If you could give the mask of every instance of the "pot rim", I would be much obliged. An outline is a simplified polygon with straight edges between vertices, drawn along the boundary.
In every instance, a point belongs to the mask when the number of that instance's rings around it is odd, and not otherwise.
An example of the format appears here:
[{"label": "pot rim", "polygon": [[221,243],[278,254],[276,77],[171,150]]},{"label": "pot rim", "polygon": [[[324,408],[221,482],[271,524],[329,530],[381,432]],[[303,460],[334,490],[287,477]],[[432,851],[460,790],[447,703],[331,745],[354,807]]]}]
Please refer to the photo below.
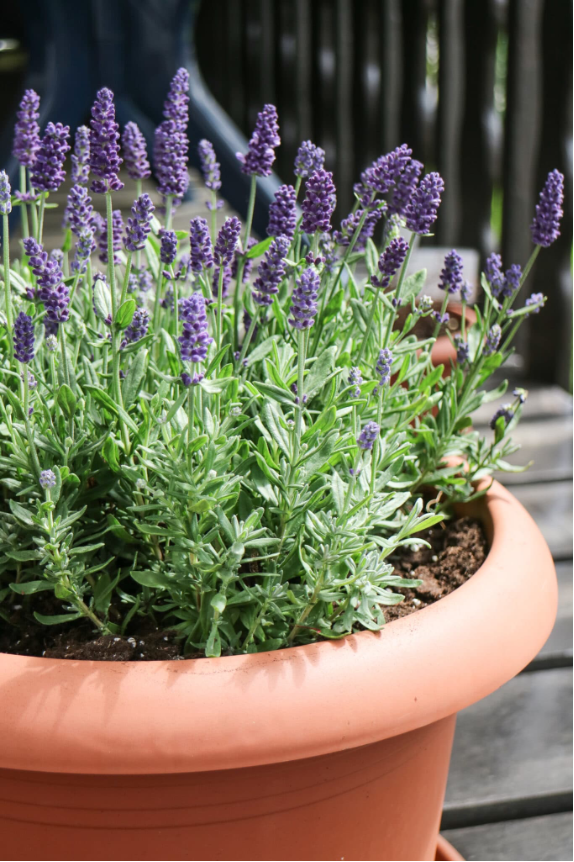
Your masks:
[{"label": "pot rim", "polygon": [[493,692],[527,665],[547,639],[556,616],[557,592],[554,564],[545,540],[529,514],[504,486],[495,481],[485,496],[461,507],[460,513],[482,518],[491,547],[483,566],[465,584],[433,605],[388,624],[380,633],[361,632],[337,641],[327,641],[266,653],[187,661],[119,662],[74,661],[0,654],[0,768],[74,774],[142,774],[183,773],[255,766],[327,754],[393,737],[444,718]]}]

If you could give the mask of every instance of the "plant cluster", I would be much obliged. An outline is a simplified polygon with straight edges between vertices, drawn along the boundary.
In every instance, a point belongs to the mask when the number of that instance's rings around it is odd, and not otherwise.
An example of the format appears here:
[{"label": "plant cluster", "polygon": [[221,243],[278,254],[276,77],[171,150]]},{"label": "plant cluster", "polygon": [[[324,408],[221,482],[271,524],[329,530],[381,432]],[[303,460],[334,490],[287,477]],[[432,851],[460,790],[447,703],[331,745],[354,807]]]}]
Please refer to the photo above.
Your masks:
[{"label": "plant cluster", "polygon": [[[472,325],[463,317],[451,368],[434,367],[430,350],[448,320],[448,299],[457,293],[466,309],[470,294],[456,250],[446,256],[439,286],[445,292],[441,308],[423,294],[426,271],[407,273],[413,246],[433,229],[444,187],[439,173],[426,173],[405,144],[373,162],[355,187],[356,205],[337,231],[331,226],[337,193],[322,150],[307,140],[297,152],[293,185],[280,186],[270,207],[268,236],[259,242],[250,236],[258,176],[269,176],[280,140],[276,108],[266,104],[240,163],[252,182],[246,223],[231,216],[217,229],[221,175],[214,148],[207,140],[198,145],[208,195],[207,218],[192,218],[189,231],[172,230],[173,213],[188,187],[188,75],[183,68],[175,75],[155,137],[153,160],[158,196],[155,204],[141,186],[151,174],[145,139],[134,122],[119,133],[111,91],[98,91],[90,125],[76,131],[61,249],[44,250],[43,224],[50,197],[64,181],[70,129],[50,122],[40,136],[38,96],[29,89],[21,101],[13,148],[21,166],[19,190],[12,194],[7,175],[0,172],[0,212],[3,217],[3,311],[0,334],[0,613],[9,626],[13,601],[24,603],[42,625],[71,625],[85,619],[102,635],[127,635],[141,616],[182,639],[184,654],[215,656],[275,649],[383,626],[385,607],[403,600],[397,589],[419,583],[395,576],[388,557],[448,514],[450,503],[475,497],[477,480],[509,467],[510,433],[518,421],[526,393],[521,389],[492,417],[493,438],[486,439],[472,428],[472,412],[505,393],[506,381],[490,391],[484,385],[511,353],[513,335],[526,316],[538,313],[546,297],[535,293],[518,309],[514,303],[540,249],[558,237],[564,180],[556,170],[549,175],[532,223],[533,254],[523,270],[515,263],[505,270],[498,254],[489,257],[482,280],[484,303]],[[134,205],[125,223],[112,198],[123,185],[119,172],[122,161],[134,187]],[[20,208],[23,253],[9,261],[9,213]],[[60,612],[48,616],[35,609],[41,592],[50,591]],[[106,218],[95,213],[91,196],[104,196]]]}]

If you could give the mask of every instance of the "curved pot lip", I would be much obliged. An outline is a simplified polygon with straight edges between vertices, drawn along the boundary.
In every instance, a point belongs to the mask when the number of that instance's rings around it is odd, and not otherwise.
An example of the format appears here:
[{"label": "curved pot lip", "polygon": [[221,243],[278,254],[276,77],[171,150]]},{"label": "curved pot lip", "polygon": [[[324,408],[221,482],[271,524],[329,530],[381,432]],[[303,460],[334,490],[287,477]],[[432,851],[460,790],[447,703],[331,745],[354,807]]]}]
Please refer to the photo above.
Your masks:
[{"label": "curved pot lip", "polygon": [[378,633],[362,632],[339,641],[328,641],[267,653],[176,662],[90,662],[0,655],[0,767],[36,771],[99,774],[148,774],[192,772],[254,766],[316,756],[364,745],[410,731],[449,716],[495,690],[521,670],[536,654],[552,629],[557,603],[555,570],[548,547],[530,515],[505,488],[495,481],[486,496],[464,505],[462,512],[482,518],[491,544],[487,560],[469,581],[435,604],[391,623]]}]

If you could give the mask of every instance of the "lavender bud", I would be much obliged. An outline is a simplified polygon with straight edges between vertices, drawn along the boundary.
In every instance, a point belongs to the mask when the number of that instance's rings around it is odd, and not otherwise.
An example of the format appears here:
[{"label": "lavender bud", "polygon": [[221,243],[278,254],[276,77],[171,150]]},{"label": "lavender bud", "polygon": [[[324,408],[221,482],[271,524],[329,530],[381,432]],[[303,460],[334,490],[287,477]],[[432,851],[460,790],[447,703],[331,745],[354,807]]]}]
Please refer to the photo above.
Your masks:
[{"label": "lavender bud", "polygon": [[137,181],[149,178],[151,174],[150,164],[148,159],[146,142],[144,136],[135,122],[128,122],[124,128],[123,134],[121,140],[125,166],[130,178]]},{"label": "lavender bud", "polygon": [[158,190],[165,200],[168,196],[177,200],[181,199],[187,190],[189,183],[189,177],[187,169],[188,151],[188,141],[186,133],[180,128],[174,120],[165,120],[156,128],[154,143],[154,167],[156,176],[158,180]]},{"label": "lavender bud", "polygon": [[[360,252],[365,250],[367,242],[373,235],[377,224],[383,214],[384,209],[378,208],[367,213],[360,231],[354,243],[354,250]],[[334,237],[335,241],[340,245],[345,246],[349,246],[359,226],[364,211],[360,209],[352,213],[345,219],[341,223],[341,230],[335,232]]]},{"label": "lavender bud", "polygon": [[128,218],[126,233],[124,240],[125,249],[129,252],[133,252],[139,249],[143,249],[151,228],[151,220],[155,209],[148,194],[144,193],[135,200],[131,210],[131,217]]},{"label": "lavender bud", "polygon": [[444,191],[444,182],[438,173],[434,172],[425,175],[419,185],[413,193],[406,210],[406,225],[409,230],[421,235],[428,234],[432,225],[436,220],[441,199],[441,195]]},{"label": "lavender bud", "polygon": [[302,178],[307,178],[313,173],[320,170],[324,167],[325,151],[309,140],[302,142],[299,148],[295,159],[294,168],[294,174]]},{"label": "lavender bud", "polygon": [[41,471],[39,478],[39,482],[40,486],[44,489],[49,489],[55,487],[56,483],[56,477],[54,473],[51,469]]},{"label": "lavender bud", "polygon": [[486,259],[485,270],[485,275],[491,289],[492,294],[496,299],[503,292],[505,281],[502,269],[502,260],[500,254],[493,253]]},{"label": "lavender bud", "polygon": [[309,234],[319,231],[323,233],[331,231],[331,224],[330,220],[336,205],[336,193],[332,173],[321,169],[311,174],[306,185],[306,195],[301,207],[303,212],[302,230]]},{"label": "lavender bud", "polygon": [[185,131],[188,124],[188,108],[190,99],[189,94],[189,74],[184,67],[180,67],[171,82],[169,91],[164,104],[163,116],[170,120],[174,121],[180,130]]},{"label": "lavender bud", "polygon": [[221,188],[220,165],[217,161],[214,149],[212,143],[204,139],[199,142],[198,146],[201,168],[204,180],[205,186],[213,191],[217,191]]},{"label": "lavender bud", "polygon": [[320,277],[318,272],[313,268],[309,268],[304,270],[300,278],[296,281],[297,286],[292,295],[290,312],[292,316],[289,320],[290,324],[299,330],[304,330],[313,326],[318,308],[317,300],[320,284]]},{"label": "lavender bud", "polygon": [[160,260],[169,267],[175,260],[177,249],[177,237],[174,231],[162,229],[159,234],[161,240],[160,251]]},{"label": "lavender bud", "polygon": [[453,250],[445,256],[443,268],[440,275],[439,288],[446,291],[451,294],[455,293],[459,289],[463,283],[462,273],[463,263],[461,256],[454,250]]},{"label": "lavender bud", "polygon": [[504,282],[502,288],[502,295],[505,297],[510,297],[519,289],[522,276],[522,272],[521,267],[517,264],[513,264],[506,272]]},{"label": "lavender bud", "polygon": [[382,276],[380,279],[373,277],[372,283],[383,288],[388,287],[392,278],[402,265],[408,252],[409,244],[401,237],[397,237],[392,240],[384,251],[380,256],[378,263],[378,268]]},{"label": "lavender bud", "polygon": [[380,385],[382,386],[389,383],[391,378],[391,370],[393,358],[391,351],[387,348],[383,348],[380,352],[375,367],[375,369],[380,379]]},{"label": "lavender bud", "polygon": [[13,331],[14,357],[20,362],[25,364],[31,362],[34,357],[34,330],[32,318],[23,312],[20,312],[14,324]]},{"label": "lavender bud", "polygon": [[470,349],[467,342],[463,340],[462,336],[458,335],[455,335],[454,340],[457,353],[457,362],[462,365],[469,361],[470,352],[469,354]]},{"label": "lavender bud", "polygon": [[471,286],[469,282],[463,282],[460,287],[460,293],[461,301],[465,303],[471,302],[472,294],[472,290]]},{"label": "lavender bud", "polygon": [[544,187],[540,193],[535,216],[531,225],[531,234],[534,244],[544,247],[549,247],[560,235],[560,223],[563,213],[562,207],[564,198],[564,177],[557,169],[549,173]]},{"label": "lavender bud", "polygon": [[40,99],[37,93],[33,89],[25,90],[17,114],[18,119],[16,123],[13,146],[13,153],[20,165],[31,168],[35,163],[37,152],[40,146],[40,137],[38,124]]},{"label": "lavender bud", "polygon": [[65,179],[65,172],[63,168],[67,152],[70,148],[68,141],[70,128],[59,123],[55,124],[50,122],[47,126],[39,147],[32,170],[31,179],[31,185],[38,191],[56,191]]},{"label": "lavender bud", "polygon": [[273,301],[273,296],[277,294],[281,283],[285,275],[286,267],[284,260],[289,248],[289,240],[285,237],[277,237],[271,244],[258,268],[258,274],[253,286],[253,299],[259,306],[270,306]]},{"label": "lavender bud", "polygon": [[374,162],[372,166],[365,171],[363,177],[364,185],[374,193],[380,194],[384,196],[394,187],[408,165],[411,161],[412,151],[405,143],[391,152],[380,157]]},{"label": "lavender bud", "polygon": [[493,416],[490,422],[490,429],[495,430],[497,421],[500,417],[504,417],[506,427],[514,417],[514,413],[513,409],[512,404],[505,404],[498,409]]},{"label": "lavender bud", "polygon": [[55,353],[58,347],[58,343],[57,339],[55,335],[51,334],[46,336],[44,344],[45,342],[46,347],[50,353]]},{"label": "lavender bud", "polygon": [[489,356],[496,352],[500,343],[502,333],[501,328],[498,324],[494,324],[489,331],[486,337],[483,353],[484,356]]},{"label": "lavender bud", "polygon": [[320,239],[319,247],[323,258],[325,272],[332,274],[335,270],[338,259],[337,247],[331,238],[329,234],[323,234]]},{"label": "lavender bud", "polygon": [[123,188],[123,184],[119,179],[119,171],[123,160],[119,157],[119,127],[115,120],[114,96],[111,90],[102,87],[98,92],[92,108],[92,114],[90,138],[90,170],[99,179],[92,181],[91,188],[93,192],[102,194],[112,191],[117,191]]},{"label": "lavender bud", "polygon": [[[242,283],[246,282],[250,275],[254,262],[253,258],[247,258],[240,245],[237,245],[230,271],[231,278],[236,279],[238,271],[238,264],[240,259],[244,258],[242,277]],[[247,250],[255,245],[256,241],[252,238],[249,238],[247,245]]]},{"label": "lavender bud", "polygon": [[185,387],[189,387],[191,385],[196,385],[200,383],[204,379],[205,375],[202,373],[194,373],[193,376],[186,372],[182,372],[181,377],[182,382]]},{"label": "lavender bud", "polygon": [[190,222],[190,243],[191,269],[196,272],[201,272],[203,268],[208,269],[213,266],[213,249],[207,221],[203,218],[199,217],[194,217]]},{"label": "lavender bud", "polygon": [[88,189],[81,185],[73,185],[68,194],[64,220],[65,225],[70,227],[73,233],[78,237],[82,230],[89,227],[92,220],[93,212],[92,200],[88,193]]},{"label": "lavender bud", "polygon": [[433,309],[433,301],[431,297],[427,295],[423,295],[420,299],[417,305],[416,312],[422,316],[428,315]]},{"label": "lavender bud", "polygon": [[87,186],[89,178],[90,142],[90,131],[88,127],[84,126],[79,126],[76,131],[74,147],[74,151],[71,157],[72,166],[71,173],[71,180],[73,185],[82,186]]},{"label": "lavender bud", "polygon": [[388,211],[389,215],[404,216],[418,182],[423,169],[423,164],[416,160],[410,159],[397,179],[394,186],[392,197],[388,205]]},{"label": "lavender bud", "polygon": [[361,393],[360,386],[363,382],[361,374],[360,368],[356,367],[352,367],[348,379],[348,385],[355,386],[352,395],[353,398],[359,398]]},{"label": "lavender bud", "polygon": [[217,265],[225,267],[229,266],[233,259],[233,255],[238,241],[241,228],[241,223],[237,217],[231,217],[226,219],[217,236],[214,251],[214,260]]},{"label": "lavender bud", "polygon": [[8,176],[5,171],[0,171],[0,215],[7,215],[12,211],[11,196],[11,188]]},{"label": "lavender bud", "polygon": [[121,345],[122,350],[128,343],[134,343],[142,339],[147,333],[149,325],[149,313],[146,309],[136,308],[131,322],[124,331],[124,339]]},{"label": "lavender bud", "polygon": [[525,301],[525,306],[531,308],[531,311],[528,313],[534,313],[538,314],[541,308],[545,303],[547,299],[542,293],[534,293]]},{"label": "lavender bud", "polygon": [[380,432],[380,426],[374,421],[367,422],[357,440],[357,445],[364,450],[371,450],[375,441],[378,437]]},{"label": "lavender bud", "polygon": [[269,211],[269,223],[267,229],[267,234],[274,237],[281,236],[285,236],[291,241],[294,236],[296,228],[297,216],[296,200],[295,189],[290,185],[283,185],[276,190],[275,195],[275,200],[270,204]]},{"label": "lavender bud", "polygon": [[179,312],[183,328],[183,332],[179,339],[182,360],[197,363],[206,360],[208,346],[214,341],[208,334],[207,325],[207,318],[205,308],[205,301],[201,292],[195,292],[192,296],[179,300]]},{"label": "lavender bud", "polygon": [[279,127],[276,107],[268,103],[259,114],[257,120],[253,134],[249,142],[247,155],[235,154],[242,165],[242,172],[249,175],[268,176],[272,173],[272,166],[275,159],[274,149],[282,143],[278,133]]}]

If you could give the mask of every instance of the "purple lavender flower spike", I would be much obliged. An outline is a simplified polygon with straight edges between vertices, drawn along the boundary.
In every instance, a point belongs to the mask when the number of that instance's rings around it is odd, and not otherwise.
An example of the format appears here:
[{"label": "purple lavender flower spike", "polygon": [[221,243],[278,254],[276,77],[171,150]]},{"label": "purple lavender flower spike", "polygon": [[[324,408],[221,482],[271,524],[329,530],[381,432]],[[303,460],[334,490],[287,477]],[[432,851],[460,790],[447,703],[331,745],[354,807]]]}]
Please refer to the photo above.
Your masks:
[{"label": "purple lavender flower spike", "polygon": [[0,171],[0,215],[7,215],[12,211],[11,196],[11,188],[8,176],[5,171]]},{"label": "purple lavender flower spike", "polygon": [[462,274],[463,262],[461,257],[454,249],[445,256],[443,268],[441,272],[438,287],[443,290],[448,291],[449,294],[452,294],[459,290],[463,282]]},{"label": "purple lavender flower spike", "polygon": [[185,131],[188,124],[188,107],[190,99],[189,94],[189,74],[185,68],[181,66],[176,73],[171,82],[169,91],[164,104],[163,114],[166,119],[173,120],[181,131]]},{"label": "purple lavender flower spike", "polygon": [[160,249],[160,260],[167,266],[171,265],[175,260],[177,249],[177,237],[174,231],[162,229],[159,234],[161,242]]},{"label": "purple lavender flower spike", "polygon": [[305,179],[315,172],[320,170],[324,167],[325,155],[325,151],[316,145],[312,141],[308,140],[301,143],[295,159],[294,168],[295,175]]},{"label": "purple lavender flower spike", "polygon": [[130,178],[136,181],[146,179],[151,176],[150,164],[148,158],[146,141],[141,131],[135,122],[128,122],[124,128],[121,140],[123,156],[126,169]]},{"label": "purple lavender flower spike", "polygon": [[513,264],[506,272],[504,282],[502,288],[502,295],[505,297],[510,297],[519,289],[522,276],[522,272],[521,267],[517,264]]},{"label": "purple lavender flower spike", "polygon": [[[114,210],[112,216],[113,259],[114,264],[120,264],[120,259],[117,253],[121,250],[122,240],[122,236],[124,227],[121,212],[120,210]],[[98,224],[98,231],[97,240],[99,252],[98,256],[101,262],[108,264],[108,228],[106,219],[101,219]]]},{"label": "purple lavender flower spike", "polygon": [[151,228],[151,221],[155,208],[148,194],[144,192],[140,197],[135,200],[131,210],[131,217],[128,218],[126,233],[124,240],[125,249],[129,252],[133,252],[139,249],[143,249]]},{"label": "purple lavender flower spike", "polygon": [[92,200],[88,193],[88,189],[81,185],[73,185],[68,195],[64,221],[70,228],[75,235],[79,236],[80,232],[91,225],[93,210]]},{"label": "purple lavender flower spike", "polygon": [[308,179],[306,186],[306,195],[301,207],[303,212],[302,229],[306,233],[311,234],[318,230],[323,233],[331,231],[331,224],[330,220],[336,205],[336,193],[332,173],[322,169],[314,172]]},{"label": "purple lavender flower spike", "polygon": [[[341,230],[335,232],[334,237],[335,241],[340,245],[345,246],[349,246],[363,216],[364,210],[358,209],[341,222]],[[367,213],[363,225],[359,234],[355,241],[354,248],[357,251],[364,251],[368,240],[373,236],[376,226],[383,214],[383,208],[378,208]]]},{"label": "purple lavender flower spike", "polygon": [[179,314],[182,321],[183,333],[178,339],[181,349],[181,359],[195,363],[206,361],[208,346],[214,341],[209,335],[207,328],[207,317],[205,309],[205,301],[201,292],[195,292],[192,296],[179,300]]},{"label": "purple lavender flower spike", "polygon": [[213,266],[213,249],[207,221],[203,218],[199,217],[194,217],[190,222],[190,243],[191,269],[195,272],[201,272],[203,268],[208,269]]},{"label": "purple lavender flower spike", "polygon": [[92,108],[92,114],[90,138],[90,170],[98,179],[92,181],[91,188],[93,192],[102,194],[123,189],[123,184],[119,179],[119,172],[122,161],[119,154],[119,127],[115,120],[115,113],[114,96],[111,90],[102,87],[98,92]]},{"label": "purple lavender flower spike", "polygon": [[55,334],[60,323],[66,321],[69,317],[69,291],[63,280],[63,272],[57,260],[49,259],[47,254],[43,249],[41,245],[30,237],[24,241],[25,250],[30,259],[29,263],[37,279],[38,291],[38,298],[44,305],[46,313],[45,326],[47,334]]},{"label": "purple lavender flower spike", "polygon": [[82,186],[87,186],[89,179],[90,143],[90,131],[88,127],[84,126],[79,126],[76,131],[74,147],[74,151],[71,157],[72,166],[71,173],[71,180],[73,185]]},{"label": "purple lavender flower spike", "polygon": [[379,385],[382,386],[389,383],[391,378],[391,370],[393,358],[391,351],[387,348],[383,348],[380,352],[375,366],[375,370],[380,379]]},{"label": "purple lavender flower spike", "polygon": [[563,213],[562,207],[564,198],[564,177],[558,170],[554,170],[549,173],[544,187],[540,193],[535,216],[531,225],[531,234],[534,244],[544,247],[549,247],[560,235],[560,223]]},{"label": "purple lavender flower spike", "polygon": [[249,175],[268,176],[272,173],[272,166],[275,159],[274,149],[282,143],[278,133],[279,129],[277,111],[274,105],[267,104],[259,114],[257,120],[253,134],[249,142],[247,155],[237,153],[236,156],[242,165],[242,172]]},{"label": "purple lavender flower spike", "polygon": [[347,381],[349,386],[356,386],[352,393],[352,398],[359,398],[361,394],[360,385],[364,382],[361,374],[360,368],[356,367],[352,367]]},{"label": "purple lavender flower spike", "polygon": [[325,271],[331,274],[335,271],[336,265],[338,260],[337,247],[331,238],[329,234],[323,234],[320,239],[319,248],[324,261],[324,267]]},{"label": "purple lavender flower spike", "polygon": [[492,418],[490,422],[490,428],[495,431],[497,420],[501,417],[503,417],[505,421],[505,425],[508,425],[514,416],[514,412],[512,404],[508,403],[501,406],[495,413]]},{"label": "purple lavender flower spike", "polygon": [[31,181],[32,186],[38,191],[56,191],[65,179],[65,172],[63,168],[66,155],[70,148],[68,141],[70,128],[59,123],[55,124],[50,122],[47,126],[36,155],[36,159],[32,168]]},{"label": "purple lavender flower spike", "polygon": [[380,278],[376,277],[372,277],[372,283],[377,286],[384,288],[388,287],[392,278],[402,265],[406,257],[408,251],[409,245],[403,237],[394,237],[380,257],[378,263],[378,268],[381,274]]},{"label": "purple lavender flower spike", "polygon": [[498,324],[494,324],[487,334],[483,351],[483,356],[489,356],[496,352],[500,343],[502,333],[501,328]]},{"label": "purple lavender flower spike", "polygon": [[411,160],[412,150],[404,143],[391,152],[380,157],[364,173],[362,179],[365,186],[373,193],[377,193],[383,196],[387,195],[395,186]]},{"label": "purple lavender flower spike", "polygon": [[87,269],[87,261],[97,246],[94,239],[94,232],[89,226],[80,230],[78,241],[75,250],[75,258],[71,266],[72,271],[82,275],[86,273]]},{"label": "purple lavender flower spike", "polygon": [[274,295],[278,294],[279,286],[285,275],[286,267],[284,259],[289,249],[289,240],[285,237],[277,237],[271,244],[258,268],[258,274],[253,286],[253,300],[260,306],[267,307],[272,304]]},{"label": "purple lavender flower spike", "polygon": [[365,425],[357,440],[357,443],[360,448],[364,450],[371,450],[375,441],[378,437],[380,432],[380,426],[375,421],[368,421]]},{"label": "purple lavender flower spike", "polygon": [[63,267],[64,257],[64,252],[60,249],[52,249],[49,254],[49,259],[57,264],[61,268]]},{"label": "purple lavender flower spike", "polygon": [[500,255],[493,252],[487,259],[485,265],[485,275],[491,289],[492,295],[496,298],[502,293],[505,283],[504,275],[502,269],[502,259]]},{"label": "purple lavender flower spike", "polygon": [[226,219],[217,236],[214,251],[214,260],[217,265],[226,267],[230,265],[238,242],[241,229],[241,223],[237,217],[231,217]]},{"label": "purple lavender flower spike", "polygon": [[40,486],[44,489],[50,489],[56,486],[56,477],[54,473],[51,469],[41,471],[39,478],[39,482]]},{"label": "purple lavender flower spike", "polygon": [[409,230],[421,235],[428,234],[432,225],[436,220],[441,199],[441,195],[444,191],[444,182],[438,173],[434,172],[425,175],[413,193],[406,210],[406,225]]},{"label": "purple lavender flower spike", "polygon": [[203,139],[198,143],[198,150],[204,182],[206,187],[213,191],[218,191],[221,187],[220,165],[217,161],[213,145],[210,141]]},{"label": "purple lavender flower spike", "polygon": [[136,308],[131,322],[124,331],[124,338],[121,344],[121,350],[128,344],[137,342],[143,338],[147,333],[149,325],[149,314],[147,310],[140,308]]},{"label": "purple lavender flower spike", "polygon": [[21,311],[15,320],[13,331],[14,357],[20,362],[25,364],[31,362],[34,357],[34,328],[32,319],[33,318]]},{"label": "purple lavender flower spike", "polygon": [[290,312],[292,316],[289,320],[290,324],[299,330],[304,330],[313,326],[318,308],[317,302],[320,285],[320,274],[312,267],[303,271],[301,276],[296,282],[297,286],[292,295]]},{"label": "purple lavender flower spike", "polygon": [[269,221],[267,229],[267,234],[274,237],[281,236],[285,236],[291,241],[294,236],[296,228],[297,216],[296,198],[295,189],[290,185],[282,185],[275,193],[275,198],[269,207]]},{"label": "purple lavender flower spike", "polygon": [[394,186],[392,197],[388,205],[388,211],[389,215],[394,215],[403,216],[406,210],[419,181],[423,168],[423,164],[415,159],[411,159],[405,166],[403,171],[398,177]]},{"label": "purple lavender flower spike", "polygon": [[454,340],[455,345],[457,353],[456,353],[458,365],[462,365],[469,361],[470,353],[470,348],[468,343],[463,339],[461,335],[455,335]]},{"label": "purple lavender flower spike", "polygon": [[542,293],[534,293],[525,301],[525,306],[531,308],[531,313],[539,313],[540,309],[545,303],[547,299]]},{"label": "purple lavender flower spike", "polygon": [[180,129],[174,120],[165,120],[156,128],[154,143],[154,163],[155,173],[158,180],[158,189],[164,199],[169,196],[177,200],[181,199],[187,190],[189,183],[189,177],[187,168],[188,152],[188,141],[186,133]]},{"label": "purple lavender flower spike", "polygon": [[472,290],[471,286],[469,282],[464,282],[460,287],[460,297],[462,302],[469,303],[472,297]]},{"label": "purple lavender flower spike", "polygon": [[12,153],[16,158],[20,165],[31,168],[35,163],[37,152],[40,146],[40,137],[38,124],[40,99],[37,93],[30,88],[24,92],[17,114],[18,119],[16,123]]}]

